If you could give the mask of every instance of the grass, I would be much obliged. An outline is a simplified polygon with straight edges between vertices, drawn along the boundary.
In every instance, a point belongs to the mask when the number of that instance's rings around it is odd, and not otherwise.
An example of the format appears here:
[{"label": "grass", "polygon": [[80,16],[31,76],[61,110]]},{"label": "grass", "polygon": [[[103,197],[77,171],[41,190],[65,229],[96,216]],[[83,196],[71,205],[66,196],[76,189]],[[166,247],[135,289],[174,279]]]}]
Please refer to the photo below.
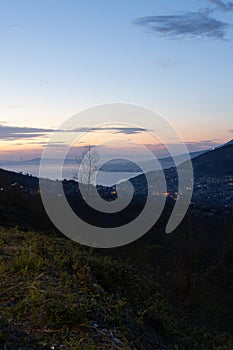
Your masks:
[{"label": "grass", "polygon": [[47,236],[36,232],[20,232],[17,228],[11,229],[0,228],[0,349],[79,349],[83,350],[114,349],[170,349],[179,350],[183,349],[198,350],[228,350],[233,349],[233,341],[229,334],[210,334],[204,329],[198,329],[185,319],[178,318],[161,292],[158,284],[149,272],[139,270],[123,261],[99,254],[94,250],[83,247],[65,238],[54,235]]}]

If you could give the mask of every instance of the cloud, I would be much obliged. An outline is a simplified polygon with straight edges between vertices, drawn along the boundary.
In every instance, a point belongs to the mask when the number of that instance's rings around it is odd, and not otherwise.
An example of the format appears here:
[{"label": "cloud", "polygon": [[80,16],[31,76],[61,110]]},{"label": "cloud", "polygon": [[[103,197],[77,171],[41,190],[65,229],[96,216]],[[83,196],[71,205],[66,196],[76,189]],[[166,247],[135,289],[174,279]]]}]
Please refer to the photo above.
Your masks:
[{"label": "cloud", "polygon": [[25,139],[25,138],[29,139],[33,139],[39,137],[47,136],[47,134],[39,133],[27,133],[29,134],[21,133],[13,133],[15,134],[4,135],[3,138],[1,134],[0,137],[2,139],[4,139],[9,141],[12,140]]},{"label": "cloud", "polygon": [[219,140],[220,139],[210,139],[208,140],[204,140],[193,142],[185,142],[186,145],[192,147],[196,147],[196,146],[201,149],[202,148],[212,148],[217,146],[220,145]]},{"label": "cloud", "polygon": [[223,1],[219,0],[207,0],[211,3],[216,5],[218,9],[219,9],[225,12],[233,11],[233,2],[229,2],[225,3]]},{"label": "cloud", "polygon": [[[22,139],[30,139],[42,137],[48,137],[50,133],[54,132],[57,130],[50,128],[34,128],[11,126],[7,126],[4,122],[0,122],[0,140],[11,141]],[[64,133],[71,132],[83,133],[88,132],[110,132],[113,134],[121,134],[130,135],[137,134],[141,133],[145,131],[145,129],[138,127],[96,127],[92,128],[84,127],[72,129],[66,130],[58,130],[58,132]]]},{"label": "cloud", "polygon": [[228,131],[229,133],[233,133],[233,129],[229,129]]},{"label": "cloud", "polygon": [[229,25],[228,24],[218,20],[210,15],[207,11],[201,11],[197,12],[188,12],[171,15],[154,16],[150,16],[139,18],[134,23],[148,28],[161,36],[165,36],[176,39],[185,37],[194,38],[224,39],[225,34],[227,29]]},{"label": "cloud", "polygon": [[[160,143],[158,144],[149,144],[145,145],[157,156],[160,157],[168,157],[169,155],[167,147],[171,147],[176,154],[182,154],[183,152],[183,146],[182,144],[178,144],[170,143],[165,145],[165,144]],[[189,152],[203,151],[208,150],[212,148],[214,148],[220,145],[222,143],[218,143],[219,139],[211,139],[207,140],[193,141],[188,141],[183,143],[188,147]]]},{"label": "cloud", "polygon": [[104,131],[110,132],[113,134],[122,134],[129,135],[138,134],[146,131],[148,130],[138,127],[114,127],[108,126],[110,127],[95,127],[91,128],[87,127],[83,127],[67,130],[60,131],[63,132],[78,132],[82,133],[87,132],[106,132]]},{"label": "cloud", "polygon": [[14,27],[18,27],[21,25],[18,23],[13,23],[9,24],[9,27],[16,28]]},{"label": "cloud", "polygon": [[45,136],[49,133],[55,130],[50,129],[36,128],[19,127],[9,126],[7,126],[2,123],[0,125],[0,139],[8,141],[13,140],[23,139],[34,138]]},{"label": "cloud", "polygon": [[111,131],[115,134],[123,134],[128,135],[139,134],[146,131],[145,129],[138,127],[105,127],[101,128],[95,128],[92,130],[99,131]]},{"label": "cloud", "polygon": [[164,58],[160,60],[155,61],[157,62],[156,63],[160,68],[165,69],[178,66],[180,65],[184,65],[186,63],[184,62],[178,61],[174,59],[170,58]]},{"label": "cloud", "polygon": [[219,139],[210,139],[208,140],[204,140],[189,142],[185,142],[186,145],[189,151],[189,152],[204,151],[212,149],[217,147],[221,145],[221,143]]}]

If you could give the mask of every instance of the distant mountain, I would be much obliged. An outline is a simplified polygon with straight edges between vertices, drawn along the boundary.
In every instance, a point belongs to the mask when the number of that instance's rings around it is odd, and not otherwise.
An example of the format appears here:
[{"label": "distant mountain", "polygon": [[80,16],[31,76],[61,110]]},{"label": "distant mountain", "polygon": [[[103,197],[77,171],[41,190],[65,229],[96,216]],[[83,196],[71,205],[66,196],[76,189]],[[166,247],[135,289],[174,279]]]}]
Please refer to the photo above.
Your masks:
[{"label": "distant mountain", "polygon": [[[141,172],[142,170],[147,172],[151,171],[155,169],[155,162],[153,159],[145,161],[137,161],[137,163],[132,161],[128,161],[124,159],[113,159],[101,166],[101,170],[107,172]],[[22,166],[21,172],[29,172],[32,170],[25,171],[27,165],[34,166],[39,166],[41,161],[41,157],[39,157],[27,160],[9,161],[11,160],[5,161],[0,161],[0,166],[4,167],[8,170],[12,170],[7,168],[7,166],[15,167],[16,172]],[[162,168],[165,169],[175,166],[174,160],[171,156],[158,159]],[[180,164],[184,162],[186,158],[186,155],[182,154],[176,156],[175,159],[178,164]],[[73,164],[77,165],[78,161],[73,158],[65,159],[65,165]],[[206,151],[198,151],[190,153],[190,157],[193,158],[205,152]],[[47,163],[52,165],[57,163],[57,159],[50,159]],[[11,169],[14,170],[14,168]]]},{"label": "distant mountain", "polygon": [[42,158],[36,157],[38,158],[34,158],[26,161],[27,163],[31,162],[29,163],[40,163],[41,159]]},{"label": "distant mountain", "polygon": [[25,160],[0,160],[0,165],[4,167],[4,166],[11,165],[17,165],[15,166],[22,165],[33,164],[38,165],[40,164],[41,158],[33,158],[35,159]]},{"label": "distant mountain", "polygon": [[[160,168],[159,166],[156,168],[155,160],[153,159],[145,161],[138,161],[137,164],[133,162],[126,161],[125,159],[115,159],[117,160],[112,160],[102,166],[101,170],[103,171],[112,172],[141,172],[143,168],[144,173],[145,172],[149,172],[155,170],[159,170]],[[170,157],[160,158],[158,160],[160,164],[163,169],[168,169],[175,166],[175,164],[174,159],[178,164],[178,165],[183,163],[186,159],[188,157],[184,154],[182,154],[174,157],[173,159],[170,155]],[[194,152],[190,153],[190,158],[192,159],[206,152],[207,151],[196,151],[198,152]]]},{"label": "distant mountain", "polygon": [[[175,159],[175,161],[179,164],[181,164],[186,160],[187,156],[186,154],[182,154],[174,157],[174,159],[172,157],[168,157],[159,159],[159,160],[161,164],[163,169],[167,169],[171,167],[174,167],[175,165],[174,161]],[[189,155],[191,159],[193,159],[204,153],[209,152],[207,151],[198,151],[194,152],[191,152]]]}]

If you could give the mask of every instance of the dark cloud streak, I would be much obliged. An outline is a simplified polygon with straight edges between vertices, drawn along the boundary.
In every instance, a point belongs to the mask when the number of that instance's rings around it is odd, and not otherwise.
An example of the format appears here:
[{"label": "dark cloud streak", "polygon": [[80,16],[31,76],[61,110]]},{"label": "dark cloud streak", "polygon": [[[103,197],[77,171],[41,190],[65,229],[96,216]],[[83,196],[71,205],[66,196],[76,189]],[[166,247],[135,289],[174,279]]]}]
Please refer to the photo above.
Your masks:
[{"label": "dark cloud streak", "polygon": [[225,12],[233,11],[233,2],[229,2],[225,3],[223,1],[219,0],[207,0],[211,3],[216,5],[218,9],[219,9]]},{"label": "dark cloud streak", "polygon": [[229,25],[213,17],[206,11],[201,11],[197,12],[188,12],[171,15],[154,16],[150,16],[139,18],[134,23],[148,28],[152,31],[162,36],[166,36],[174,39],[187,37],[192,38],[225,39],[224,38],[227,29]]},{"label": "dark cloud streak", "polygon": [[96,131],[111,131],[115,134],[124,134],[129,135],[138,134],[146,131],[145,129],[138,127],[105,127],[101,128],[102,127],[98,128],[94,128],[91,130]]},{"label": "dark cloud streak", "polygon": [[73,132],[81,133],[90,132],[110,132],[113,134],[119,134],[132,135],[141,133],[145,131],[145,129],[138,127],[96,127],[92,128],[84,127],[66,130],[58,130],[47,128],[33,128],[23,127],[7,126],[2,123],[0,125],[0,140],[11,141],[22,139],[30,139],[42,137],[48,137],[52,133],[57,131],[62,133]]},{"label": "dark cloud streak", "polygon": [[10,141],[21,139],[30,139],[34,138],[47,136],[47,134],[53,131],[52,129],[34,128],[20,127],[8,126],[0,124],[0,138],[1,140]]}]

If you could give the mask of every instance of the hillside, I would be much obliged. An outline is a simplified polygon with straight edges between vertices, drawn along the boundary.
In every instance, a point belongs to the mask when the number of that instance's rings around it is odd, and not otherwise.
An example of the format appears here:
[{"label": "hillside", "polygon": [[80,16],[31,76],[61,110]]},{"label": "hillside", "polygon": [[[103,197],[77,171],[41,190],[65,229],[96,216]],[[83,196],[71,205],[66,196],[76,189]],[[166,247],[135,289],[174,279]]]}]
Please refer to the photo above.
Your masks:
[{"label": "hillside", "polygon": [[231,142],[223,146],[207,152],[198,156],[198,157],[192,159],[195,177],[206,176],[217,177],[229,175],[233,175],[233,145]]},{"label": "hillside", "polygon": [[203,349],[228,350],[233,349],[233,341],[229,335],[214,335],[197,328],[181,316],[177,316],[166,300],[153,276],[153,270],[142,271],[121,260],[101,255],[97,252],[81,246],[65,238],[60,238],[54,235],[49,237],[33,232],[24,233],[15,229],[7,230],[1,227],[0,232],[1,251],[0,266],[0,349],[94,349],[135,349],[147,350],[158,349],[162,350],[183,349],[198,350]]},{"label": "hillside", "polygon": [[11,171],[0,169],[0,187],[4,189],[6,189],[13,185],[13,184],[17,183],[18,187],[19,186],[25,187],[28,190],[38,190],[39,186],[39,179],[35,177],[28,175],[26,175],[19,173]]},{"label": "hillside", "polygon": [[[101,250],[92,250],[81,246],[58,234],[49,221],[43,208],[38,191],[38,179],[33,177],[0,170],[0,225],[5,226],[0,228],[0,350],[21,349],[88,349],[188,350],[232,350],[233,308],[232,302],[233,290],[232,280],[233,264],[232,214],[227,213],[226,208],[210,210],[197,201],[198,207],[192,205],[182,223],[172,235],[165,235],[164,231],[172,204],[170,200],[159,222],[145,236],[129,245],[117,249]],[[196,174],[208,173],[203,181],[215,175],[214,162],[222,177],[231,175],[232,145],[226,145],[195,158]],[[63,185],[77,203],[77,183],[65,181]],[[140,210],[142,203],[137,201],[122,215],[131,219],[131,214]],[[214,183],[218,195],[222,190],[225,197],[225,187],[229,197],[228,184],[220,190],[219,183]],[[173,181],[176,175],[173,168],[167,171]],[[105,223],[115,223],[110,216],[104,218]],[[207,188],[203,183],[203,192],[205,197]],[[138,186],[144,186],[143,181],[138,181]],[[119,217],[113,219],[119,223]],[[222,166],[218,165],[220,159]]]}]

